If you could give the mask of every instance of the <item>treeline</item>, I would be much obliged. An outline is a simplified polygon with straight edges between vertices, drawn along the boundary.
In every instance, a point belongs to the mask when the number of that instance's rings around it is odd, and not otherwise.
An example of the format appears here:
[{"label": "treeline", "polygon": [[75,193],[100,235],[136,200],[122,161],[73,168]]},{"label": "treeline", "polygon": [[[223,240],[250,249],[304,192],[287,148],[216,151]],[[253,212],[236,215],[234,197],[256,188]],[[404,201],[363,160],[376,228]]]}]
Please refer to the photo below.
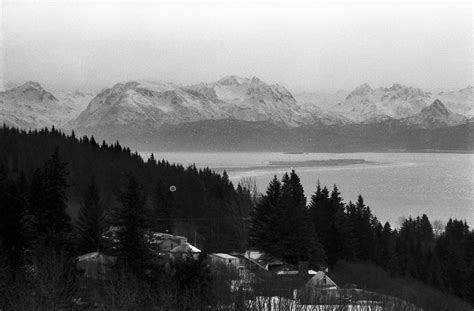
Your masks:
[{"label": "treeline", "polygon": [[311,268],[319,268],[326,265],[333,267],[340,261],[364,261],[371,262],[396,275],[412,278],[473,303],[474,301],[474,231],[470,230],[466,222],[454,219],[450,219],[442,230],[434,231],[433,226],[425,214],[420,217],[404,219],[398,229],[393,229],[388,222],[381,224],[364,202],[363,198],[359,195],[357,202],[344,203],[337,186],[330,191],[318,184],[311,200],[307,203],[298,175],[294,171],[282,177],[281,181],[274,177],[252,214],[249,241],[250,245],[296,265],[300,261],[309,261]]},{"label": "treeline", "polygon": [[[68,135],[54,128],[30,131],[20,130],[3,126],[0,130],[0,165],[9,179],[20,180],[26,185],[18,191],[27,191],[35,178],[35,171],[44,165],[55,151],[65,165],[65,182],[67,186],[64,191],[67,197],[68,215],[76,216],[93,177],[107,218],[119,205],[118,193],[127,181],[127,173],[131,171],[142,189],[149,227],[159,231],[165,231],[177,233],[193,238],[205,250],[233,251],[245,249],[246,239],[246,225],[245,220],[252,208],[252,202],[249,191],[238,185],[234,187],[225,174],[219,175],[208,169],[198,169],[194,166],[184,167],[178,164],[172,164],[164,160],[157,160],[152,156],[145,162],[141,156],[116,142],[115,144],[99,143],[92,137],[76,137],[74,133]],[[176,191],[170,191],[172,185]]]}]

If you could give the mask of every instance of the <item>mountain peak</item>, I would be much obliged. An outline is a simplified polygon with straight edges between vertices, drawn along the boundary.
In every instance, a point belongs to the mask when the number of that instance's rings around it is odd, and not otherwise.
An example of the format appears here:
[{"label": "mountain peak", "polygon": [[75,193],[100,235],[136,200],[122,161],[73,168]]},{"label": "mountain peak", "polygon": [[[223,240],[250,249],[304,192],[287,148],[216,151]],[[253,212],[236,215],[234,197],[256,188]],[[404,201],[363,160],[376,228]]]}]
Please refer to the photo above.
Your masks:
[{"label": "mountain peak", "polygon": [[429,106],[422,109],[426,111],[436,112],[439,114],[444,115],[448,115],[450,112],[442,102],[438,99],[437,99]]},{"label": "mountain peak", "polygon": [[33,88],[39,90],[44,91],[43,87],[37,82],[36,81],[32,81],[30,80],[19,86],[18,88],[22,88],[24,89],[29,88]]},{"label": "mountain peak", "polygon": [[231,76],[226,76],[217,81],[218,84],[225,85],[240,85],[245,83],[248,79],[233,75],[229,75]]},{"label": "mountain peak", "polygon": [[459,114],[454,113],[447,109],[443,103],[437,98],[432,104],[424,108],[418,113],[413,116],[403,119],[406,123],[414,125],[418,127],[430,129],[463,124],[466,122],[466,117]]},{"label": "mountain peak", "polygon": [[388,89],[393,90],[399,90],[404,88],[408,88],[407,87],[403,85],[398,83],[395,83]]},{"label": "mountain peak", "polygon": [[23,84],[15,88],[8,90],[11,94],[18,94],[15,96],[34,96],[32,97],[38,100],[41,101],[45,99],[53,101],[57,101],[57,98],[43,88],[38,82],[32,81],[28,81]]},{"label": "mountain peak", "polygon": [[353,90],[347,97],[346,99],[349,99],[354,96],[364,96],[369,94],[373,92],[373,90],[369,84],[367,83],[363,83],[365,84],[360,85]]}]

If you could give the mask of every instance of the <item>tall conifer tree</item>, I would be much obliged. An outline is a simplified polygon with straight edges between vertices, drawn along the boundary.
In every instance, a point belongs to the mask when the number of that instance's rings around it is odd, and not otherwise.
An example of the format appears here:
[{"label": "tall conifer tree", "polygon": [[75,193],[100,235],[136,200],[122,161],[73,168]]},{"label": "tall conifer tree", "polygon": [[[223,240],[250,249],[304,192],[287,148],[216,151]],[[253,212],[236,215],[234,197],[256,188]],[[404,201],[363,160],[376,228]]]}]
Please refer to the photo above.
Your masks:
[{"label": "tall conifer tree", "polygon": [[35,225],[38,236],[45,243],[50,244],[57,250],[65,249],[68,244],[72,227],[70,218],[66,211],[67,206],[66,203],[67,200],[66,191],[68,184],[66,179],[67,173],[65,164],[60,159],[57,149],[45,164],[42,169],[37,169],[33,176],[30,195],[30,205],[31,211],[35,218]]},{"label": "tall conifer tree", "polygon": [[1,252],[5,255],[6,263],[12,270],[17,270],[21,265],[23,252],[26,247],[27,239],[27,230],[25,222],[25,215],[26,211],[23,197],[26,195],[20,191],[21,188],[13,181],[6,178],[6,176],[2,168],[0,168],[0,246]]},{"label": "tall conifer tree", "polygon": [[95,251],[99,251],[103,248],[102,241],[102,236],[106,228],[105,216],[103,207],[100,201],[99,192],[94,178],[91,178],[90,184],[88,185],[83,204],[81,207],[76,224],[76,229],[78,237],[78,250],[82,253],[86,253]]},{"label": "tall conifer tree", "polygon": [[117,226],[117,238],[118,242],[117,249],[117,264],[122,267],[128,269],[138,275],[142,275],[149,258],[149,251],[145,235],[145,203],[140,185],[132,174],[127,175],[127,183],[124,190],[120,194],[118,198],[121,206],[116,212],[114,224]]},{"label": "tall conifer tree", "polygon": [[281,183],[275,175],[274,177],[270,182],[265,195],[261,199],[256,205],[254,209],[251,213],[251,223],[249,235],[249,242],[250,246],[255,247],[267,253],[273,253],[277,252],[279,233],[279,225],[281,198]]}]

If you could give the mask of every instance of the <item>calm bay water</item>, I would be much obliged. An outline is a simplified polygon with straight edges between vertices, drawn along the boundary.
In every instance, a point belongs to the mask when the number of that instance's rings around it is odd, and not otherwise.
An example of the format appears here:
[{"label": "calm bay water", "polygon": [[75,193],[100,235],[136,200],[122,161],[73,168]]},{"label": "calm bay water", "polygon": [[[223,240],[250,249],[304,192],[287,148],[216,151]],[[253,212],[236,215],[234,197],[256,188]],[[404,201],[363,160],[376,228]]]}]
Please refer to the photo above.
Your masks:
[{"label": "calm bay water", "polygon": [[[155,158],[185,165],[195,163],[197,167],[210,167],[220,172],[226,169],[231,180],[236,184],[243,177],[254,177],[260,192],[265,192],[268,183],[275,173],[279,178],[292,167],[278,168],[268,166],[269,161],[295,161],[341,159],[362,159],[377,163],[341,166],[315,167],[296,167],[295,170],[300,177],[308,200],[318,182],[331,188],[336,183],[345,201],[355,201],[360,193],[380,221],[389,221],[393,225],[397,224],[401,216],[415,216],[426,213],[431,220],[439,219],[445,222],[451,217],[466,220],[470,227],[474,226],[474,154],[424,153],[321,153],[299,154],[267,153],[166,153],[154,152]],[[149,158],[150,152],[142,152],[142,157]]]}]

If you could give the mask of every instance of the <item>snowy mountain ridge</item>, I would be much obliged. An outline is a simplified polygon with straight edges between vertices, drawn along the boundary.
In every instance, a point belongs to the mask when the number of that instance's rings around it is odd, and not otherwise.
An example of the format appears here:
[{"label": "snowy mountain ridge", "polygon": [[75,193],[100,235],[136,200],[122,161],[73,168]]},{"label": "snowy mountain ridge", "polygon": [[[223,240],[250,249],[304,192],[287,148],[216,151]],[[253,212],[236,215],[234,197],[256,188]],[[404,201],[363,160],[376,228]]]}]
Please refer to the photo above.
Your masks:
[{"label": "snowy mountain ridge", "polygon": [[452,126],[455,126],[467,123],[468,118],[462,115],[454,113],[446,108],[446,107],[440,100],[436,99],[432,104],[428,106],[423,108],[420,112],[410,117],[401,120],[404,124],[414,125],[419,128],[428,129],[433,129]]},{"label": "snowy mountain ridge", "polygon": [[[118,83],[109,88],[104,89],[96,95],[82,92],[59,92],[54,95],[43,88],[39,83],[30,81],[0,93],[0,123],[25,128],[37,128],[54,125],[68,129],[82,129],[86,132],[106,131],[113,128],[115,132],[127,127],[130,133],[139,128],[144,131],[154,131],[164,124],[176,124],[206,120],[220,120],[224,119],[257,122],[269,122],[282,127],[296,127],[315,124],[325,126],[341,126],[352,123],[379,123],[394,119],[401,120],[406,124],[418,123],[425,128],[432,128],[462,124],[465,119],[462,115],[469,117],[474,116],[473,87],[468,87],[457,91],[445,92],[434,95],[417,88],[394,84],[390,87],[373,88],[368,84],[362,84],[349,93],[343,91],[319,93],[306,93],[295,96],[284,87],[278,84],[268,84],[256,77],[246,78],[235,76],[227,76],[215,82],[185,86],[169,83],[139,80]],[[424,109],[432,106],[433,98],[439,99],[442,108],[437,102],[434,108]],[[449,113],[442,112],[444,107]]]}]

